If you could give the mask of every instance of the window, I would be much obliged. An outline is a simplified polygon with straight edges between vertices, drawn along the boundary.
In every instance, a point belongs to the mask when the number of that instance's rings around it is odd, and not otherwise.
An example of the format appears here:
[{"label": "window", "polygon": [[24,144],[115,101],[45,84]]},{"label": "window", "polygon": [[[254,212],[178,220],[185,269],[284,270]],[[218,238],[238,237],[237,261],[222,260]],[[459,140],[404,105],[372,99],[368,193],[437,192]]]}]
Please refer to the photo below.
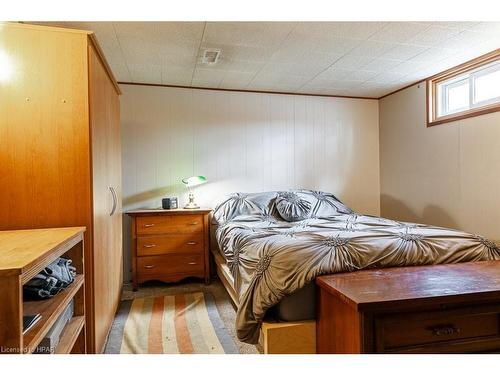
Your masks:
[{"label": "window", "polygon": [[491,112],[500,111],[500,49],[491,53],[434,76],[427,80],[428,100],[428,126],[434,125]]}]

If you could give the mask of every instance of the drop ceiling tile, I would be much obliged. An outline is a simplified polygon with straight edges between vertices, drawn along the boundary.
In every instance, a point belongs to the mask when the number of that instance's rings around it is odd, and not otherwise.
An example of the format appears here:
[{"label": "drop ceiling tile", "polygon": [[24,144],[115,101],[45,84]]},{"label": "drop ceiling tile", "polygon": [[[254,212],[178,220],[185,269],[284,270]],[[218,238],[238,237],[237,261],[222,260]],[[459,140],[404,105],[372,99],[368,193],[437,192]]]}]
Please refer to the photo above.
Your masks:
[{"label": "drop ceiling tile", "polygon": [[159,45],[142,37],[136,36],[128,36],[124,37],[119,37],[122,52],[125,59],[129,65],[139,65],[143,63],[161,65],[163,62],[162,56],[158,53]]},{"label": "drop ceiling tile", "polygon": [[274,74],[279,75],[287,74],[303,76],[312,77],[318,74],[323,70],[327,68],[328,64],[311,62],[309,64],[287,63],[278,63],[272,62],[265,65],[259,73],[259,74],[272,75]]},{"label": "drop ceiling tile", "polygon": [[277,56],[282,56],[286,57],[287,53],[292,53],[295,51],[299,51],[305,53],[319,53],[332,55],[345,54],[360,44],[360,40],[358,39],[334,37],[328,34],[318,35],[313,36],[313,35],[304,34],[298,31],[294,30],[280,46]]},{"label": "drop ceiling tile", "polygon": [[194,71],[193,80],[202,81],[212,81],[217,82],[219,83],[224,77],[226,73],[224,70],[208,69],[202,69],[198,68]]},{"label": "drop ceiling tile", "polygon": [[[364,69],[375,59],[361,56],[346,55],[337,60],[331,67],[337,69],[348,69],[352,70],[357,69]],[[371,69],[366,69],[369,70]]]},{"label": "drop ceiling tile", "polygon": [[372,82],[381,83],[385,84],[392,83],[400,79],[404,76],[404,74],[398,73],[392,71],[388,71],[388,72],[381,73],[368,81]]},{"label": "drop ceiling tile", "polygon": [[317,77],[309,82],[302,87],[305,88],[310,88],[319,89],[324,88],[347,89],[351,89],[358,86],[363,83],[359,81],[339,80],[328,80]]},{"label": "drop ceiling tile", "polygon": [[204,42],[209,43],[215,43],[257,46],[264,47],[276,47],[283,41],[296,24],[292,22],[207,22],[204,34]]},{"label": "drop ceiling tile", "polygon": [[390,59],[405,60],[412,58],[421,53],[427,49],[427,47],[415,45],[405,44],[396,44],[391,50],[381,56],[381,57]]},{"label": "drop ceiling tile", "polygon": [[148,39],[160,39],[166,41],[173,41],[177,42],[181,41],[185,42],[194,41],[200,42],[205,24],[205,22],[112,22],[118,36],[119,37],[144,37]]},{"label": "drop ceiling tile", "polygon": [[256,46],[239,45],[235,44],[209,43],[205,42],[201,44],[199,54],[200,58],[202,56],[205,49],[221,49],[221,58],[228,59],[249,61],[260,62],[266,62],[270,60],[271,56],[275,53],[276,49],[272,48]]},{"label": "drop ceiling tile", "polygon": [[214,80],[205,80],[193,79],[193,80],[190,86],[194,87],[209,88],[218,88],[220,84],[220,81]]},{"label": "drop ceiling tile", "polygon": [[395,44],[368,40],[361,43],[361,44],[350,52],[349,55],[354,56],[361,56],[367,58],[376,58],[382,56],[390,51],[395,48]]},{"label": "drop ceiling tile", "polygon": [[378,72],[359,70],[332,69],[328,69],[317,76],[315,79],[323,80],[328,81],[350,81],[354,82],[355,81],[362,82],[374,77],[378,74]]},{"label": "drop ceiling tile", "polygon": [[274,90],[276,90],[280,92],[295,93],[303,86],[299,84],[288,85],[290,84],[280,83],[279,83],[274,86]]},{"label": "drop ceiling tile", "polygon": [[407,40],[408,43],[413,44],[421,45],[430,47],[443,42],[448,39],[458,34],[461,32],[457,29],[450,28],[438,26],[430,26],[426,30]]},{"label": "drop ceiling tile", "polygon": [[480,33],[494,34],[498,35],[500,32],[500,22],[481,22],[468,29],[471,31],[482,32]]},{"label": "drop ceiling tile", "polygon": [[232,72],[227,72],[223,78],[219,86],[221,88],[239,88],[246,87],[252,80],[254,75],[250,73]]},{"label": "drop ceiling tile", "polygon": [[387,25],[370,37],[370,40],[383,42],[396,43],[403,43],[417,34],[426,30],[430,26],[425,24],[414,22],[388,22]]},{"label": "drop ceiling tile", "polygon": [[226,66],[228,71],[232,71],[246,73],[251,73],[255,75],[258,72],[264,67],[265,63],[263,62],[246,61],[240,60],[230,60],[228,61],[224,61],[226,62]]},{"label": "drop ceiling tile", "polygon": [[355,39],[367,39],[385,26],[386,22],[299,22],[294,30],[302,34],[317,37],[321,37],[325,35],[332,37]]},{"label": "drop ceiling tile", "polygon": [[427,63],[421,62],[405,61],[395,66],[390,68],[390,71],[406,75],[426,68],[428,65]]},{"label": "drop ceiling tile", "polygon": [[390,70],[399,65],[404,61],[393,59],[379,58],[371,61],[371,62],[364,66],[364,70],[366,70],[378,72],[384,72],[388,70]]},{"label": "drop ceiling tile", "polygon": [[272,55],[270,62],[285,63],[293,62],[299,64],[309,64],[311,63],[324,65],[325,67],[330,65],[340,58],[343,55],[339,54],[317,52],[313,52],[299,48],[281,48]]},{"label": "drop ceiling tile", "polygon": [[311,80],[312,77],[289,74],[273,74],[271,75],[263,73],[259,73],[252,79],[251,84],[257,84],[261,85],[270,84],[277,85],[275,84],[296,85],[301,85],[305,84]]},{"label": "drop ceiling tile", "polygon": [[444,22],[432,22],[433,26],[438,26],[450,28],[454,28],[459,30],[462,31],[473,28],[475,26],[479,24],[480,22],[475,21],[467,22],[446,21]]},{"label": "drop ceiling tile", "polygon": [[194,72],[194,68],[181,68],[176,66],[164,65],[162,67],[162,84],[183,85],[190,85]]},{"label": "drop ceiling tile", "polygon": [[[460,34],[445,41],[438,46],[439,47],[447,48],[456,50],[460,52],[464,50],[472,50],[468,48],[464,48],[464,46],[477,46],[485,42],[486,39],[484,34],[479,32],[471,31],[467,31],[460,32]],[[500,46],[500,31],[496,34],[495,34],[490,37],[493,40],[497,46]]]},{"label": "drop ceiling tile", "polygon": [[148,64],[149,65],[141,64],[127,64],[132,78],[132,82],[139,83],[162,83],[162,66],[158,65]]},{"label": "drop ceiling tile", "polygon": [[455,54],[456,54],[456,51],[450,49],[440,48],[429,48],[419,54],[408,60],[408,61],[419,62],[426,62],[432,64],[438,62]]}]

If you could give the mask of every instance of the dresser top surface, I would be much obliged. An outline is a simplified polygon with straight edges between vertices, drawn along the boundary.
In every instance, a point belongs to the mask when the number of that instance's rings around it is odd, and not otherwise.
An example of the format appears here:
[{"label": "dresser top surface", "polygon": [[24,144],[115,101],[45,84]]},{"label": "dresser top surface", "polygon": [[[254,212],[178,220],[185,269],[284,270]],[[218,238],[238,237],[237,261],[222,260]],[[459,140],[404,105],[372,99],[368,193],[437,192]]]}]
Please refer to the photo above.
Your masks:
[{"label": "dresser top surface", "polygon": [[190,209],[173,209],[151,208],[146,208],[144,209],[139,209],[127,211],[126,214],[131,216],[158,215],[185,215],[200,214],[204,214],[208,213],[213,210],[208,208]]},{"label": "dresser top surface", "polygon": [[50,254],[66,244],[76,238],[82,238],[85,231],[85,227],[68,227],[64,228],[34,229],[20,230],[0,231],[0,271],[17,271],[21,273],[42,259],[50,256]]},{"label": "dresser top surface", "polygon": [[317,278],[317,283],[322,289],[339,296],[346,301],[359,307],[388,305],[392,303],[411,300],[432,302],[439,298],[443,301],[454,299],[459,300],[464,297],[471,298],[475,297],[480,298],[490,296],[500,297],[500,261],[486,261],[480,262],[423,266],[405,267],[367,270],[323,276]]}]

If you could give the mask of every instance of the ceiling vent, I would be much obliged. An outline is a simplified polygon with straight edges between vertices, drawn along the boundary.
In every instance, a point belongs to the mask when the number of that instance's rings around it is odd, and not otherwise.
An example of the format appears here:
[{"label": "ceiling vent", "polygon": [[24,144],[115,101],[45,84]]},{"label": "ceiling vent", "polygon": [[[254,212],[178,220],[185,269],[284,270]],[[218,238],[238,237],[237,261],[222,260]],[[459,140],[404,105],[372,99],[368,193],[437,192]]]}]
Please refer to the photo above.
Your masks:
[{"label": "ceiling vent", "polygon": [[203,51],[202,63],[204,64],[208,64],[212,65],[217,63],[220,57],[222,51],[219,49],[207,49]]}]

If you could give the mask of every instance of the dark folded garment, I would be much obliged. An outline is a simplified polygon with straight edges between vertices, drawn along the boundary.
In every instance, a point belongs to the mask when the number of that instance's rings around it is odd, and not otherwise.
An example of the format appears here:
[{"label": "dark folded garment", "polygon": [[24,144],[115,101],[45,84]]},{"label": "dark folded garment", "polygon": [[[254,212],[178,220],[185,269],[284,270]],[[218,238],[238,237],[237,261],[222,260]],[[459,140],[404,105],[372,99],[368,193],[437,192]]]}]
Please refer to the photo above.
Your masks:
[{"label": "dark folded garment", "polygon": [[71,260],[59,258],[57,260],[50,264],[36,276],[24,285],[23,289],[25,297],[33,299],[44,299],[51,298],[72,283],[76,275],[76,271],[75,267],[71,266]]}]

